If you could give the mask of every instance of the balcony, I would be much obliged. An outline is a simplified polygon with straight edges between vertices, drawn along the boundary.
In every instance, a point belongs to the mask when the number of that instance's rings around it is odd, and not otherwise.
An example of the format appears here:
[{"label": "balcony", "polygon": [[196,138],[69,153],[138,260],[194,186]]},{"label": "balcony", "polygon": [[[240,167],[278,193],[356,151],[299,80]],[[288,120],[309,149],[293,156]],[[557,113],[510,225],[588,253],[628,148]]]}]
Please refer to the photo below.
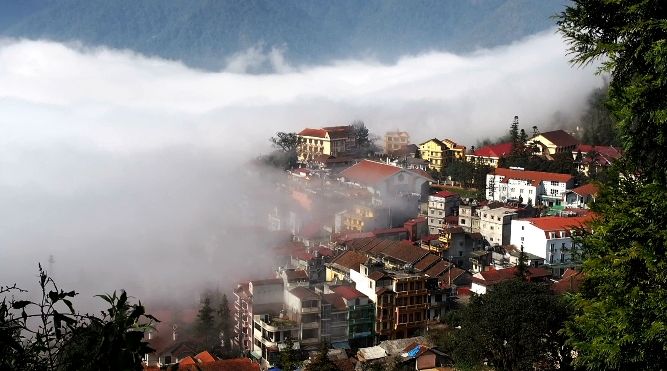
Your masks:
[{"label": "balcony", "polygon": [[317,307],[304,307],[301,309],[301,313],[303,314],[320,313],[320,309],[319,306]]}]

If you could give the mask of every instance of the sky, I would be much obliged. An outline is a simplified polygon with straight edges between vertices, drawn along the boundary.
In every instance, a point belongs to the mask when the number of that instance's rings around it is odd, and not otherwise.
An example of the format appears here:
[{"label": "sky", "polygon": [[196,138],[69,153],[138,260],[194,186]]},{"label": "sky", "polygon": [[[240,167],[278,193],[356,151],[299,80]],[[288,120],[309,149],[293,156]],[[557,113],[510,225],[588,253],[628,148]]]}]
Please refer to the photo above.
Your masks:
[{"label": "sky", "polygon": [[[176,296],[193,299],[204,284],[225,288],[249,272],[270,272],[273,264],[262,250],[263,240],[252,236],[251,227],[266,224],[265,208],[277,197],[267,190],[266,174],[253,173],[246,163],[271,149],[268,139],[278,131],[298,131],[305,127],[321,127],[363,120],[375,135],[394,129],[408,130],[416,143],[432,137],[447,138],[468,146],[506,133],[515,114],[519,116],[521,127],[528,129],[535,125],[544,130],[566,120],[575,122],[589,93],[603,83],[592,66],[582,68],[569,66],[564,42],[552,29],[506,46],[462,55],[434,52],[405,56],[389,66],[373,60],[341,60],[315,66],[291,66],[279,49],[251,49],[230,58],[224,71],[208,72],[192,69],[178,62],[149,58],[127,51],[34,40],[0,39],[0,262],[0,284],[16,282],[25,287],[36,280],[38,261],[46,265],[51,254],[56,261],[51,267],[57,280],[65,287],[81,291],[85,297],[122,288],[141,298]],[[274,71],[263,74],[245,73],[255,66],[269,62]]]}]

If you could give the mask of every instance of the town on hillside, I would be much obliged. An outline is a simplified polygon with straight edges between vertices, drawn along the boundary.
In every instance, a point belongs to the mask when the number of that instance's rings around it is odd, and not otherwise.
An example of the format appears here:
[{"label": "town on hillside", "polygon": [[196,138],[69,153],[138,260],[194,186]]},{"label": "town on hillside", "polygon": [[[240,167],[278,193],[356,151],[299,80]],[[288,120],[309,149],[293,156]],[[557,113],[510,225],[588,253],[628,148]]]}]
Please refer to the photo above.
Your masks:
[{"label": "town on hillside", "polygon": [[[434,342],[429,333],[444,326],[449,313],[468,302],[473,295],[485,295],[497,285],[522,276],[525,281],[545,283],[556,294],[576,291],[580,283],[577,235],[585,233],[595,215],[590,209],[599,191],[595,183],[621,154],[616,147],[583,143],[565,130],[540,132],[535,129],[529,137],[514,118],[507,140],[477,148],[464,146],[449,138],[432,138],[418,144],[412,143],[408,131],[388,131],[379,140],[360,122],[342,126],[306,128],[297,133],[280,133],[272,139],[278,152],[257,161],[285,170],[272,191],[277,193],[266,217],[265,229],[279,237],[268,252],[276,257],[275,271],[252,272],[257,278],[237,283],[230,305],[233,315],[228,336],[233,349],[251,359],[258,369],[268,370],[286,367],[286,353],[306,365],[314,360],[325,343],[328,357],[341,370],[366,370],[390,362],[399,369],[430,369],[451,366],[451,356]],[[192,363],[192,350],[185,347],[189,339],[179,339],[174,328],[147,362],[159,366]]]}]

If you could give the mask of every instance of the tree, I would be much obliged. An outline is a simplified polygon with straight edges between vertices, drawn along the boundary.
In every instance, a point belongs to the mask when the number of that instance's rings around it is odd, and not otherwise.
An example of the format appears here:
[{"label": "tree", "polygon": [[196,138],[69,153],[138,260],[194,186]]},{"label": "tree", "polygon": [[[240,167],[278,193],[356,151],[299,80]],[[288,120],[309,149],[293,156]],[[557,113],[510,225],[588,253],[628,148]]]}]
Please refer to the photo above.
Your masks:
[{"label": "tree", "polygon": [[299,367],[301,364],[299,353],[294,347],[294,343],[291,337],[287,337],[284,343],[284,347],[279,353],[280,364],[283,370],[292,371]]},{"label": "tree", "polygon": [[229,303],[226,294],[223,294],[217,313],[219,322],[218,330],[221,335],[222,339],[222,347],[224,352],[231,352],[231,340],[233,323],[233,319],[229,307]]},{"label": "tree", "polygon": [[376,148],[375,141],[379,139],[370,133],[366,126],[364,122],[360,120],[355,120],[350,124],[353,128],[355,135],[355,142],[357,149],[357,154],[361,156],[367,156],[377,151],[377,146]]},{"label": "tree", "polygon": [[73,299],[78,293],[60,289],[40,266],[39,271],[39,282],[42,296],[37,301],[16,299],[28,293],[15,285],[0,287],[2,298],[0,305],[0,369],[23,370],[142,370],[141,362],[144,355],[153,351],[143,339],[144,332],[152,329],[152,324],[158,320],[146,313],[142,304],[131,304],[125,292],[97,296],[105,301],[109,308],[101,313],[101,317],[78,313],[74,308]]},{"label": "tree", "polygon": [[328,353],[329,347],[327,341],[321,343],[316,356],[304,369],[304,371],[338,371],[339,369],[337,365],[328,357]]},{"label": "tree", "polygon": [[214,311],[211,305],[210,297],[207,295],[204,299],[197,315],[197,320],[195,326],[195,334],[202,340],[202,344],[206,350],[210,350],[217,349],[219,346],[218,332],[214,317]]},{"label": "tree", "polygon": [[518,120],[518,116],[514,116],[514,118],[512,124],[511,124],[509,133],[512,143],[512,154],[521,150],[520,141],[519,124]]},{"label": "tree", "polygon": [[296,133],[290,132],[289,133],[283,132],[278,132],[275,137],[271,137],[270,140],[273,144],[276,147],[284,152],[291,152],[296,150],[298,143],[298,137]]},{"label": "tree", "polygon": [[655,0],[629,0],[623,1],[601,0],[574,0],[558,18],[559,30],[569,42],[573,63],[581,65],[602,58],[600,71],[611,75],[607,103],[616,120],[620,142],[624,149],[624,157],[614,168],[615,176],[610,176],[602,186],[594,207],[599,216],[592,224],[592,232],[582,239],[583,272],[585,276],[582,291],[572,299],[577,315],[566,326],[569,343],[577,352],[575,364],[587,369],[633,369],[652,370],[665,369],[667,364],[667,257],[665,253],[667,238],[664,227],[667,223],[667,65],[667,25],[665,18],[667,2]]},{"label": "tree", "polygon": [[517,279],[496,284],[487,294],[473,296],[468,306],[462,310],[461,328],[455,335],[453,357],[457,368],[466,369],[479,369],[486,360],[496,370],[528,370],[537,369],[544,370],[567,369],[569,362],[569,352],[563,348],[565,339],[559,332],[568,315],[567,307],[546,285],[527,282]]}]

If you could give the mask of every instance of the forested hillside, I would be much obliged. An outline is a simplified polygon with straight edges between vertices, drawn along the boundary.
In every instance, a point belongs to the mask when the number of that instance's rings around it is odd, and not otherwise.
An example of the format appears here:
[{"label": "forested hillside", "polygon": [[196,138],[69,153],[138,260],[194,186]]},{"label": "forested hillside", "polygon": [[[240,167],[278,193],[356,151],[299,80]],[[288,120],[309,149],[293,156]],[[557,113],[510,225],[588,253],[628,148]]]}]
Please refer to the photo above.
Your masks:
[{"label": "forested hillside", "polygon": [[563,9],[563,2],[550,0],[470,0],[466,1],[348,0],[329,1],[212,0],[143,0],[24,0],[3,2],[0,6],[0,36],[43,38],[61,41],[79,40],[86,44],[131,49],[145,54],[180,60],[192,66],[215,69],[222,67],[229,56],[252,47],[282,47],[291,63],[321,63],[332,59],[370,56],[386,61],[408,53],[415,53],[434,49],[461,52],[504,44],[553,26],[550,16]]}]

